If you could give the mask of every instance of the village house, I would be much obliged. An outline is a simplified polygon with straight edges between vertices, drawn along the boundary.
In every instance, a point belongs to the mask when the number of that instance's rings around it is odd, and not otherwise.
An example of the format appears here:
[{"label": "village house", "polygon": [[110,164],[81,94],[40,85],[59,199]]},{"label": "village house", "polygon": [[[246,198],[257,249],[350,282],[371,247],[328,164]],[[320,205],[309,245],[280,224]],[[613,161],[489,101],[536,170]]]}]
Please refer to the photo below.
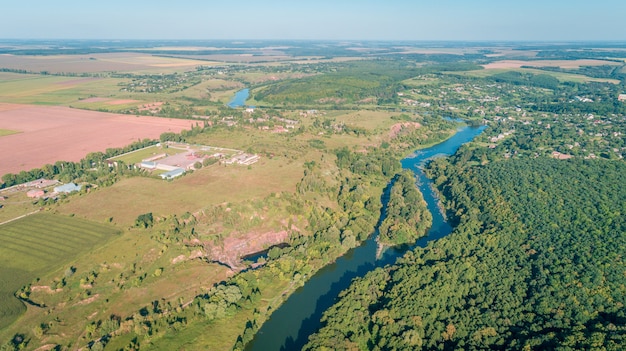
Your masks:
[{"label": "village house", "polygon": [[34,189],[30,190],[26,193],[27,197],[32,198],[39,198],[44,196],[45,194],[44,190],[40,189]]}]

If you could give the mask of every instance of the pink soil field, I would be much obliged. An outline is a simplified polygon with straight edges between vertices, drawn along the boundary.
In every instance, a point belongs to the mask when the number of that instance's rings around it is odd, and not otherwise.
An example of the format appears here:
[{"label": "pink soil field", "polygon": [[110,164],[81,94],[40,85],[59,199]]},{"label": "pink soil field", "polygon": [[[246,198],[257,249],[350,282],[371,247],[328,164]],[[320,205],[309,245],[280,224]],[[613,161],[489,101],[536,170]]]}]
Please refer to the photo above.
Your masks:
[{"label": "pink soil field", "polygon": [[138,100],[128,99],[122,99],[120,100],[115,100],[107,102],[108,105],[120,105],[133,103],[138,102]]},{"label": "pink soil field", "polygon": [[140,139],[158,139],[163,132],[179,132],[184,129],[189,129],[197,122],[189,120],[115,114],[81,110],[55,106],[51,107],[0,103],[0,128],[22,132],[0,137],[0,175],[28,170],[61,161],[78,161],[91,152],[104,151],[108,148],[122,147]]}]

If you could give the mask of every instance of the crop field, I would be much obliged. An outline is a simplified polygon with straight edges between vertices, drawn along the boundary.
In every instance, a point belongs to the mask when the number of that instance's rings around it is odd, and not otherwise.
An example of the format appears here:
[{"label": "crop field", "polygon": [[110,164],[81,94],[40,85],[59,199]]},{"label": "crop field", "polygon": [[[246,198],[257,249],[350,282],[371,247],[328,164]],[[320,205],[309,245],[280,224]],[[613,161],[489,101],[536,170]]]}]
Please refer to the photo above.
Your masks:
[{"label": "crop field", "polygon": [[81,219],[49,214],[37,214],[0,226],[0,291],[0,329],[4,327],[18,316],[24,309],[23,304],[13,297],[14,293],[24,285],[36,278],[40,274],[44,274],[51,269],[58,269],[63,263],[67,263],[79,254],[88,250],[112,237],[117,231],[109,226],[91,222]]},{"label": "crop field", "polygon": [[19,131],[10,130],[4,129],[0,129],[0,137],[4,136],[9,135],[20,133]]},{"label": "crop field", "polygon": [[4,74],[0,76],[0,102],[52,105],[66,105],[75,104],[81,101],[92,96],[111,96],[119,93],[119,83],[125,81],[124,79],[112,78],[91,78],[69,77],[38,75],[8,74],[10,79],[1,79]]},{"label": "crop field", "polygon": [[24,105],[0,105],[0,119],[3,128],[23,132],[18,134],[6,135],[0,139],[0,149],[12,151],[0,153],[0,174],[17,173],[22,170],[28,170],[61,160],[70,161],[78,161],[90,152],[104,151],[108,148],[122,147],[140,139],[158,139],[163,132],[179,132],[184,129],[190,129],[194,122],[187,120],[150,117],[140,117],[80,110],[57,106],[51,107]]},{"label": "crop field", "polygon": [[80,73],[103,72],[115,71],[118,72],[132,72],[149,71],[170,72],[188,70],[199,65],[210,65],[211,62],[196,60],[185,58],[178,58],[155,56],[149,54],[135,53],[106,53],[104,54],[78,55],[51,55],[47,56],[11,55],[0,55],[0,67],[14,69],[18,69],[36,72],[46,71],[53,73],[61,73],[65,72]]}]

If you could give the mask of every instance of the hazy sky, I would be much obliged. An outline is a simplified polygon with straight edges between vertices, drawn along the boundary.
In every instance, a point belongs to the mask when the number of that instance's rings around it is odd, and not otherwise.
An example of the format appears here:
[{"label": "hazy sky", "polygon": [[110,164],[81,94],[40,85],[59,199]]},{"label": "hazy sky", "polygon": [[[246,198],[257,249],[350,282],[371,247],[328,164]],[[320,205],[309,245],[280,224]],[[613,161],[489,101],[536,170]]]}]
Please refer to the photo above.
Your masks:
[{"label": "hazy sky", "polygon": [[25,0],[17,1],[3,1],[0,25],[0,38],[154,39],[337,39],[412,40],[626,40],[626,1],[622,0],[516,0],[378,0],[241,0],[237,1],[219,0],[99,0]]}]

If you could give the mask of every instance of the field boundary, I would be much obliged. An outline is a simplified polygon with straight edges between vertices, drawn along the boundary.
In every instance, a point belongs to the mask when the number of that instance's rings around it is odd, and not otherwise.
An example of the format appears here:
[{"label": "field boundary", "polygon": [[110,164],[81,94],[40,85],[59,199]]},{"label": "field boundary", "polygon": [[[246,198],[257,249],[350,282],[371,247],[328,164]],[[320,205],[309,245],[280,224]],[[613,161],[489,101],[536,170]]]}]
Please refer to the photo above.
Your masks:
[{"label": "field boundary", "polygon": [[7,224],[12,222],[26,217],[37,213],[41,211],[42,210],[37,210],[32,212],[31,212],[14,218],[0,223],[0,226]]}]

